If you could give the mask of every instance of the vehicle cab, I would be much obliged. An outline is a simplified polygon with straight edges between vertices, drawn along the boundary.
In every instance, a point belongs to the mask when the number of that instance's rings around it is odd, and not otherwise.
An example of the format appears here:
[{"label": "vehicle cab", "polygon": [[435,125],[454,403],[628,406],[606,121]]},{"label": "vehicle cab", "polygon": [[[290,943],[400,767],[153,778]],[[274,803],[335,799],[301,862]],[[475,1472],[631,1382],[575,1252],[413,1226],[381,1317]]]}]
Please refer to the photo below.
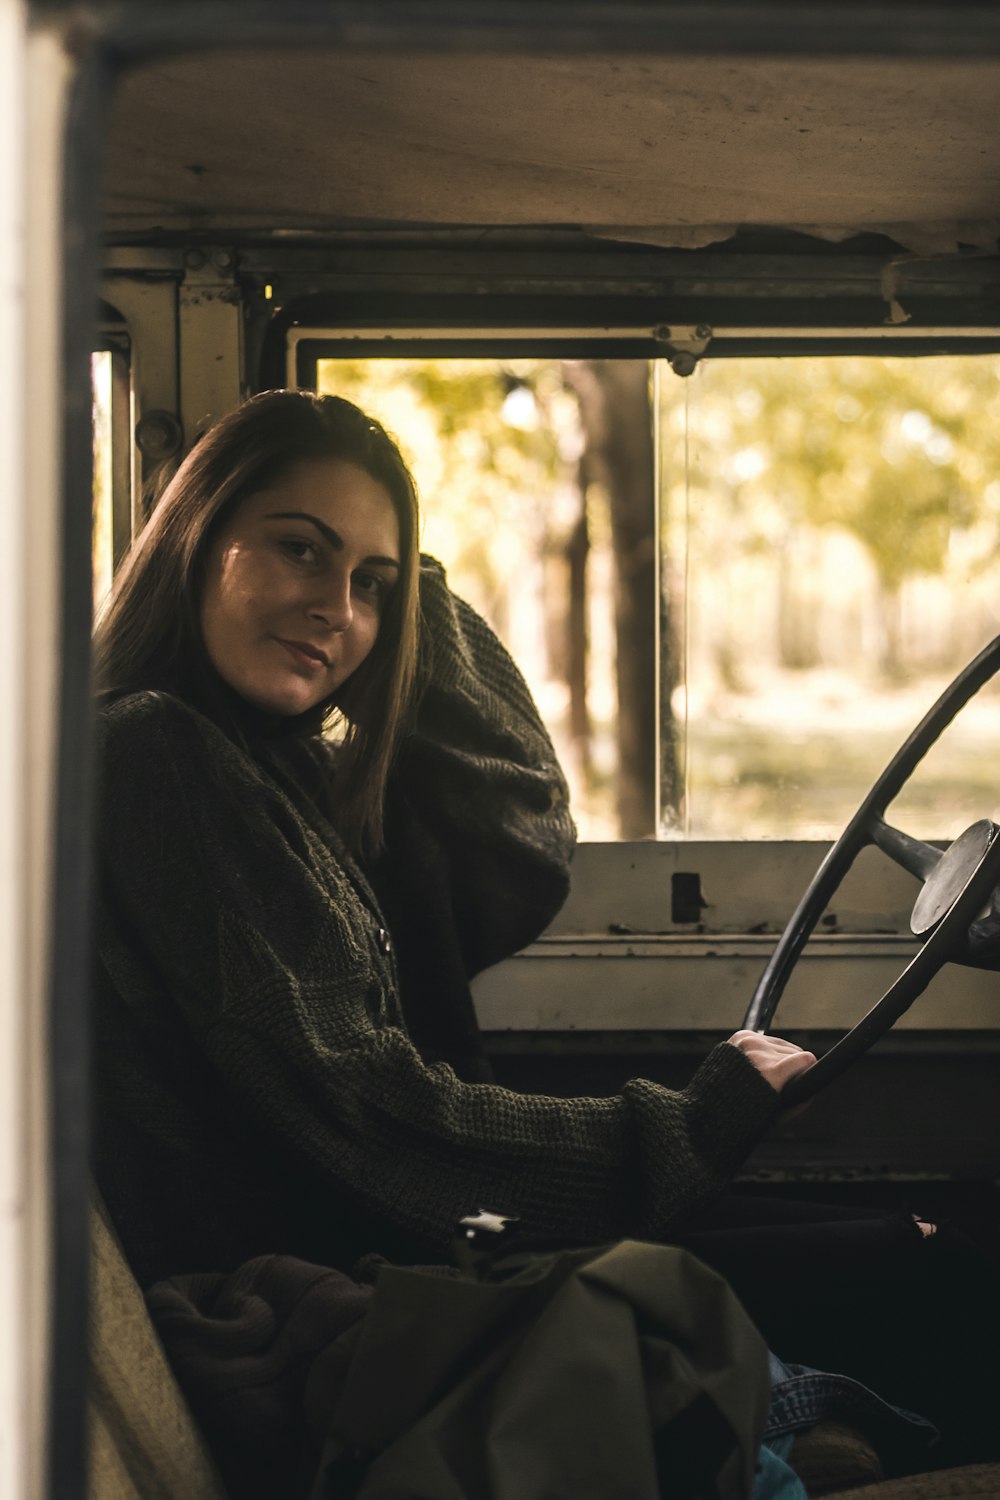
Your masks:
[{"label": "vehicle cab", "polygon": [[[5,241],[5,329],[21,363],[4,419],[17,459],[5,555],[11,718],[4,740],[7,1086],[15,1149],[6,1169],[7,1298],[24,1313],[4,1356],[4,1411],[18,1416],[4,1494],[82,1494],[80,1381],[86,1330],[86,976],[90,903],[89,619],[126,547],[179,461],[210,423],[253,392],[284,386],[335,391],[374,411],[400,438],[421,488],[428,548],[496,627],[525,671],[570,777],[581,835],[568,905],[536,944],[476,980],[478,1013],[500,1081],[544,1093],[605,1094],[637,1074],[680,1085],[712,1044],[734,1031],[802,890],[884,766],[953,675],[1000,630],[999,19],[987,5],[442,4],[30,5],[6,0],[10,191]],[[995,970],[947,965],[877,1047],[770,1134],[745,1165],[748,1183],[868,1192],[916,1182],[945,1211],[959,1194],[996,1215],[999,984]],[[915,879],[869,846],[820,917],[773,1028],[822,1054],[874,1003],[921,946],[910,927]],[[893,816],[922,842],[945,846],[975,819],[995,817],[1000,701],[987,685],[920,765]]]}]

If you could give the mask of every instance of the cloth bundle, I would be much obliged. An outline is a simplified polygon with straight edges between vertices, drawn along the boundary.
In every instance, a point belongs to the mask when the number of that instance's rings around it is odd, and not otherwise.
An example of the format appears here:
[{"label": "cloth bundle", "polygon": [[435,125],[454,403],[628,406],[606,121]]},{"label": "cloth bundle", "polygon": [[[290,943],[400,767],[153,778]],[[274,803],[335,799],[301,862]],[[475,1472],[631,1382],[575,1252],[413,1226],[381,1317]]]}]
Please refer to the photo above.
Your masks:
[{"label": "cloth bundle", "polygon": [[763,1340],[724,1280],[683,1250],[627,1240],[609,1247],[507,1256],[476,1277],[383,1265],[363,1319],[360,1289],[338,1274],[280,1256],[249,1263],[231,1278],[180,1277],[151,1290],[150,1307],[172,1362],[235,1495],[308,1495],[311,1500],[602,1500],[690,1500],[710,1493],[722,1500],[745,1500],[751,1491],[769,1400],[768,1354]]}]

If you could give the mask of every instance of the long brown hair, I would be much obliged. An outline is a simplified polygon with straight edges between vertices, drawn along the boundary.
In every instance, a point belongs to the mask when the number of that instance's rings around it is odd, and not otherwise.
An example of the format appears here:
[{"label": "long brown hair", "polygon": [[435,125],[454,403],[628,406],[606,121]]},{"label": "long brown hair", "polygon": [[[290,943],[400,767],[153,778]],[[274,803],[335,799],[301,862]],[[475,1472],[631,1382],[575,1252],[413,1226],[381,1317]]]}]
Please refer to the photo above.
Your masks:
[{"label": "long brown hair", "polygon": [[[270,391],[252,398],[214,424],[186,457],[121,566],[95,634],[95,679],[99,693],[115,695],[158,688],[193,701],[206,712],[224,701],[224,691],[203,647],[199,615],[209,544],[243,499],[273,485],[303,460],[340,459],[356,464],[388,490],[398,519],[401,551],[399,581],[389,594],[376,643],[369,656],[334,696],[282,725],[284,732],[313,735],[338,716],[343,720],[344,735],[337,771],[336,817],[342,834],[358,852],[372,854],[381,847],[383,806],[386,781],[411,698],[416,664],[418,620],[418,507],[413,479],[394,441],[378,422],[345,399],[295,391]],[[225,713],[214,714],[226,729]]]}]

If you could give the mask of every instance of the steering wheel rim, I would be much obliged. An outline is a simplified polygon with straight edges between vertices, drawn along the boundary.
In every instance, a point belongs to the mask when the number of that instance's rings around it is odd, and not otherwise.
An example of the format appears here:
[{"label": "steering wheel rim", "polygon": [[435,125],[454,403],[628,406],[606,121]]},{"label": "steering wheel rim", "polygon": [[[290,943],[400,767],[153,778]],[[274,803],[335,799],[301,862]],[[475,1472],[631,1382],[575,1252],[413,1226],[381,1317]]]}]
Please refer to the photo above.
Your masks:
[{"label": "steering wheel rim", "polygon": [[[818,921],[862,849],[873,843],[887,805],[898,795],[932,745],[970,699],[1000,670],[1000,635],[975,657],[936,701],[880,775],[813,877],[785,928],[753,994],[743,1024],[745,1030],[767,1031],[795,965]],[[972,921],[1000,881],[1000,835],[994,833],[983,855],[954,902],[917,953],[882,997],[837,1044],[781,1090],[783,1108],[805,1101],[871,1047],[912,1004],[959,945]]]}]

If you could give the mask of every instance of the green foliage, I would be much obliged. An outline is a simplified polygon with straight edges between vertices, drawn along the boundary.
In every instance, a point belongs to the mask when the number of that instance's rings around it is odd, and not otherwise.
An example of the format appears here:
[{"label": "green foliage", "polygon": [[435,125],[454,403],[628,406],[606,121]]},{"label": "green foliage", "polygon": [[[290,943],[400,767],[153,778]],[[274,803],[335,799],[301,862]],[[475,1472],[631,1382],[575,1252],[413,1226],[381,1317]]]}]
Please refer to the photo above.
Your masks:
[{"label": "green foliage", "polygon": [[526,542],[541,554],[553,518],[552,493],[566,474],[566,453],[572,449],[576,422],[575,401],[564,391],[557,362],[529,360],[502,361],[470,358],[415,360],[321,360],[317,380],[321,391],[342,395],[375,414],[396,437],[414,473],[424,512],[422,543],[460,577],[478,605],[499,622],[505,614],[504,596]]},{"label": "green foliage", "polygon": [[[906,577],[945,571],[960,533],[967,533],[962,556],[984,566],[998,551],[998,519],[990,485],[1000,473],[1000,359],[993,357],[876,358],[855,356],[711,363],[698,371],[690,401],[692,450],[696,464],[690,480],[705,504],[714,509],[718,528],[737,528],[745,548],[776,543],[791,526],[840,527],[864,544],[885,593],[896,594]],[[667,419],[676,427],[682,418],[676,406]]]}]

